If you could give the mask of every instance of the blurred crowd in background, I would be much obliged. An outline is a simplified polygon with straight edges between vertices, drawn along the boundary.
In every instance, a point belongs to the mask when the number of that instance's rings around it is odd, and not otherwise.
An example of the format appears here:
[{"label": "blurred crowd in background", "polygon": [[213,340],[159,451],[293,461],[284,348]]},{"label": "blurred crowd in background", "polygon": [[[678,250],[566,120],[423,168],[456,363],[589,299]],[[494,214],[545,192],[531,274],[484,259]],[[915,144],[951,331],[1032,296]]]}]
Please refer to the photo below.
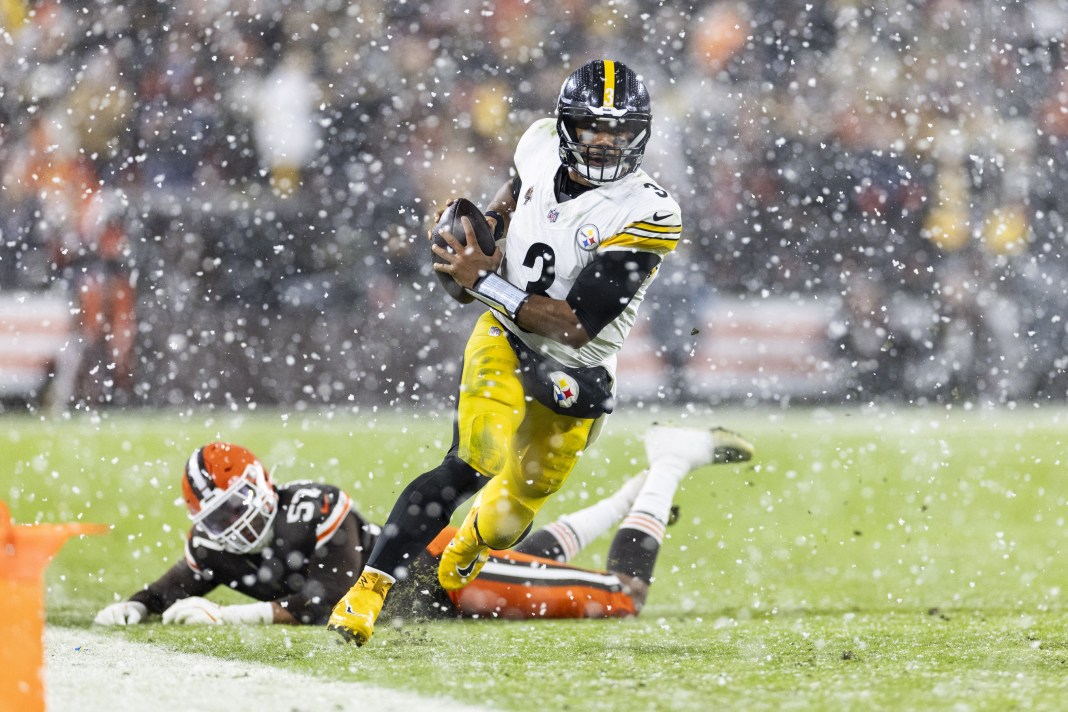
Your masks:
[{"label": "blurred crowd in background", "polygon": [[646,314],[667,356],[687,353],[693,313],[711,300],[787,297],[833,303],[836,315],[827,326],[828,356],[848,364],[841,398],[903,400],[1064,398],[1068,387],[1068,258],[1065,247],[1068,206],[1068,0],[784,0],[495,2],[288,0],[0,0],[0,291],[66,289],[73,296],[98,391],[88,395],[119,403],[240,402],[342,401],[358,388],[394,403],[452,389],[458,355],[442,324],[450,315],[432,284],[424,239],[429,217],[452,195],[484,202],[507,177],[516,140],[532,120],[552,114],[560,84],[569,72],[594,57],[617,58],[644,76],[653,98],[654,132],[644,167],[679,199],[688,240],[654,289]]}]

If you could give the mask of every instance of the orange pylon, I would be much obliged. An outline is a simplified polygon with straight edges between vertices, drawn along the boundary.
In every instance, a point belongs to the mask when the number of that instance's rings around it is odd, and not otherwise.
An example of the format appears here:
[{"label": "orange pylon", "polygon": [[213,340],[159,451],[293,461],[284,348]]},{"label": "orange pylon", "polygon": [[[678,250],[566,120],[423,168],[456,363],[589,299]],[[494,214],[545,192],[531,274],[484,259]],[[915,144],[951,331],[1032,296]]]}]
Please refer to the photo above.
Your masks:
[{"label": "orange pylon", "polygon": [[6,502],[0,501],[0,599],[3,603],[0,613],[0,709],[31,712],[43,712],[45,705],[43,678],[44,570],[66,540],[73,536],[102,533],[108,529],[105,525],[73,523],[54,525],[13,525]]}]

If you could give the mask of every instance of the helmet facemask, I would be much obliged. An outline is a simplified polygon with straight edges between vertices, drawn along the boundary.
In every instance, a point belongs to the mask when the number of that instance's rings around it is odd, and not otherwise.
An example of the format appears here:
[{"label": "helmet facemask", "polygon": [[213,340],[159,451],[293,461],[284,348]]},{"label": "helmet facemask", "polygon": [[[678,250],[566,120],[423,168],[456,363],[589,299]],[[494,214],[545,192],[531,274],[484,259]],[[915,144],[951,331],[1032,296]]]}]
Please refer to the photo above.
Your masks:
[{"label": "helmet facemask", "polygon": [[218,542],[228,551],[238,554],[247,554],[261,551],[270,535],[278,504],[278,494],[270,482],[262,466],[257,461],[247,465],[242,475],[233,479],[225,490],[215,488],[201,502],[200,510],[191,516],[194,523],[204,529],[211,539]]},{"label": "helmet facemask", "polygon": [[637,170],[643,159],[645,147],[650,137],[650,121],[648,117],[623,117],[603,116],[592,113],[589,109],[564,109],[558,119],[558,129],[560,136],[560,160],[592,184],[601,185],[615,181]]}]

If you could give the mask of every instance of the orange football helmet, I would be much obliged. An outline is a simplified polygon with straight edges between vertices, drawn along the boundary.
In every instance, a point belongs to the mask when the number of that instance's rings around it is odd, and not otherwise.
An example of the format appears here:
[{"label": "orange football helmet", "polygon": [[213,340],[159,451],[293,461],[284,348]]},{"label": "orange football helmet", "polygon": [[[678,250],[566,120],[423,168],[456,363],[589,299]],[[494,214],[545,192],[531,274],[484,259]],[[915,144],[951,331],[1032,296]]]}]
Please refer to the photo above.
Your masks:
[{"label": "orange football helmet", "polygon": [[201,526],[211,538],[233,553],[246,554],[260,551],[269,537],[278,507],[278,494],[265,468],[251,452],[240,446],[223,442],[214,442],[195,450],[188,460],[182,479],[182,490],[189,514],[194,523]]}]

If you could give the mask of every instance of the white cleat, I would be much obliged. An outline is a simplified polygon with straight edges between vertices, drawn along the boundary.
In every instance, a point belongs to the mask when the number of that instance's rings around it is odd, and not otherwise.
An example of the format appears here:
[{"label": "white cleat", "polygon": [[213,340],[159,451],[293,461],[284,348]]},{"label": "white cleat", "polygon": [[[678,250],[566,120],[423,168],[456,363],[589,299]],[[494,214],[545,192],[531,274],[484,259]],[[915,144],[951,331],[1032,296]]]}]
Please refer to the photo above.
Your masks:
[{"label": "white cleat", "polygon": [[726,464],[744,462],[753,458],[754,446],[748,441],[737,433],[718,427],[703,429],[654,425],[647,430],[644,436],[647,458],[650,463],[661,457],[679,458],[685,461],[691,470],[714,464]]}]

